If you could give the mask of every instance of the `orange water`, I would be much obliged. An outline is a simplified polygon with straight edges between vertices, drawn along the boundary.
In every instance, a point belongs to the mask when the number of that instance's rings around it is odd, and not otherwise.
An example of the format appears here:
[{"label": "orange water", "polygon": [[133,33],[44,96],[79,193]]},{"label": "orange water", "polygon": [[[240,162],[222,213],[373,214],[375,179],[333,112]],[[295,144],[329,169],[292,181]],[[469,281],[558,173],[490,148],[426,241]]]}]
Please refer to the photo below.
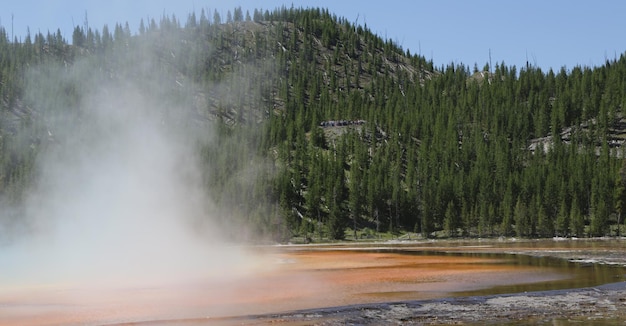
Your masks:
[{"label": "orange water", "polygon": [[222,317],[283,312],[293,310],[388,301],[428,299],[452,296],[456,293],[467,293],[524,284],[549,284],[567,281],[577,276],[562,266],[521,263],[510,256],[486,255],[453,255],[442,253],[416,254],[401,250],[352,250],[332,248],[320,249],[285,247],[259,249],[258,255],[264,258],[245,272],[233,273],[229,271],[202,279],[166,284],[153,284],[137,286],[98,286],[96,279],[91,284],[54,284],[0,288],[0,325],[39,325],[106,324],[168,320],[198,319],[207,321]]}]

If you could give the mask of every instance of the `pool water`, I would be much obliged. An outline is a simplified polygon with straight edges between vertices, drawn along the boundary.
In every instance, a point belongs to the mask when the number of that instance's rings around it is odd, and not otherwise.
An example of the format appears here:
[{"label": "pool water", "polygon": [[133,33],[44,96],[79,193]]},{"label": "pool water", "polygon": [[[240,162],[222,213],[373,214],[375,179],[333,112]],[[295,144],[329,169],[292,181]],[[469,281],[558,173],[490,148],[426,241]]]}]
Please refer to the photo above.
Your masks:
[{"label": "pool water", "polygon": [[136,283],[142,285],[99,286],[97,279],[89,283],[33,284],[0,288],[0,324],[32,325],[47,324],[107,324],[175,320],[216,320],[223,317],[275,313],[287,311],[379,302],[431,299],[458,296],[494,294],[582,287],[626,280],[626,271],[623,267],[573,262],[561,259],[501,253],[483,252],[477,248],[460,247],[402,246],[395,245],[367,246],[341,246],[288,246],[251,248],[258,260],[244,271],[219,270],[204,278],[159,284]]}]

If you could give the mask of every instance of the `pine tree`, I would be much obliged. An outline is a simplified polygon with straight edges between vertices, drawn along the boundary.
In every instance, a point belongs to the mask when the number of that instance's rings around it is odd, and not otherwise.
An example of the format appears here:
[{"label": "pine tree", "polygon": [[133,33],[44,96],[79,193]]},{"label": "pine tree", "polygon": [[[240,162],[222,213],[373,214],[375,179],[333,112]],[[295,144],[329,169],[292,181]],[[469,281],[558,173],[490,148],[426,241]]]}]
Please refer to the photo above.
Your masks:
[{"label": "pine tree", "polygon": [[622,160],[622,165],[619,171],[615,189],[615,208],[617,212],[617,238],[621,235],[620,231],[621,225],[623,222],[623,212],[626,205],[626,159]]},{"label": "pine tree", "polygon": [[567,204],[564,198],[561,202],[557,215],[555,226],[555,232],[557,236],[566,236],[570,234],[570,210],[567,205]]},{"label": "pine tree", "polygon": [[450,201],[447,206],[446,208],[444,220],[444,228],[448,236],[452,237],[456,236],[457,220],[457,214],[454,207],[454,202]]},{"label": "pine tree", "polygon": [[532,233],[530,232],[531,224],[529,219],[528,210],[526,204],[522,200],[522,199],[518,197],[515,207],[514,211],[515,229],[517,236],[522,237],[528,236]]}]

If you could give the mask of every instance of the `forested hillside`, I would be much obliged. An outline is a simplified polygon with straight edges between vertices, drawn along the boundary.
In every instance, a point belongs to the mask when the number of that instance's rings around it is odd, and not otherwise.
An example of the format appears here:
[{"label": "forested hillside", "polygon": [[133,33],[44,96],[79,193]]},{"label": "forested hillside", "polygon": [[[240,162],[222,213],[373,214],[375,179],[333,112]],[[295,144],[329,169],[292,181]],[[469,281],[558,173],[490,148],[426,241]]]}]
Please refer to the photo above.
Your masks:
[{"label": "forested hillside", "polygon": [[[253,234],[285,242],[296,237],[323,240],[415,232],[425,236],[513,236],[532,237],[617,235],[626,198],[626,173],[622,149],[625,129],[622,110],[626,100],[626,56],[614,59],[597,68],[581,67],[544,72],[532,65],[513,67],[502,63],[468,66],[457,64],[435,68],[430,61],[372,33],[367,26],[355,25],[323,9],[280,8],[271,11],[235,9],[222,18],[218,12],[193,13],[183,19],[166,15],[158,20],[142,21],[138,31],[130,31],[128,24],[96,28],[78,25],[68,40],[60,32],[30,35],[11,41],[5,29],[0,30],[0,191],[3,207],[18,207],[38,180],[37,156],[58,141],[63,130],[54,130],[53,120],[64,119],[78,123],[86,110],[84,78],[91,83],[133,83],[142,94],[161,94],[171,111],[157,113],[168,123],[213,130],[213,141],[197,145],[204,164],[203,184],[221,211],[222,223],[238,226],[246,232],[233,232],[233,238]],[[19,228],[22,210],[12,209],[3,213],[1,226],[6,230]]]}]

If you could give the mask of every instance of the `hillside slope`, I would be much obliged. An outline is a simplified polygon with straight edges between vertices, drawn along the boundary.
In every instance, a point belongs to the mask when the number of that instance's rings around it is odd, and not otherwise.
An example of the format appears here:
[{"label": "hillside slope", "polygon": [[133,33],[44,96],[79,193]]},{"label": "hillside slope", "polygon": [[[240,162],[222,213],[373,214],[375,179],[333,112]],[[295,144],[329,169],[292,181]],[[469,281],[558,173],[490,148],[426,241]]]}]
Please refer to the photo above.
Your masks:
[{"label": "hillside slope", "polygon": [[[297,237],[304,239],[326,239],[416,232],[425,237],[509,235],[527,236],[608,235],[619,231],[625,184],[618,141],[624,129],[621,117],[626,87],[626,59],[622,57],[597,68],[576,67],[570,71],[544,72],[534,66],[514,67],[498,64],[480,73],[460,64],[435,69],[429,61],[375,35],[365,26],[356,26],[324,9],[280,8],[269,13],[255,10],[249,21],[240,18],[224,23],[212,20],[203,12],[190,14],[184,24],[172,17],[143,23],[136,35],[122,25],[95,31],[76,27],[71,45],[59,34],[29,36],[21,45],[0,37],[2,56],[0,134],[0,192],[6,202],[19,204],[37,181],[38,154],[69,139],[94,136],[86,118],[95,93],[112,86],[131,89],[155,108],[147,114],[157,116],[165,128],[181,126],[189,130],[212,130],[197,146],[204,165],[202,183],[221,211],[222,223],[234,225],[233,237],[261,234],[283,241]],[[82,126],[81,133],[70,135],[59,121]],[[342,125],[330,125],[329,121],[350,121]],[[19,213],[4,220],[19,220]],[[116,98],[111,90],[103,97]],[[560,133],[560,139],[545,138]]]}]

